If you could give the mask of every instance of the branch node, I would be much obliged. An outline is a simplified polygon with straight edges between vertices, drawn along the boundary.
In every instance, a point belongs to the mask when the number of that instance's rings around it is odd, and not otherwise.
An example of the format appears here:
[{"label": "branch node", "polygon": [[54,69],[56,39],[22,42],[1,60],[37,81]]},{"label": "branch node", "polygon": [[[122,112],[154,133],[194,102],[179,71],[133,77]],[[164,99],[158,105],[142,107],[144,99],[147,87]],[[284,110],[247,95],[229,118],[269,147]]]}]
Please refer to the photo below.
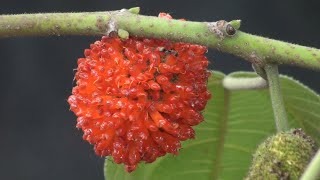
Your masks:
[{"label": "branch node", "polygon": [[230,36],[234,36],[236,34],[237,28],[239,28],[240,26],[240,22],[238,22],[234,21],[233,24],[234,24],[238,27],[236,28],[234,27],[233,26],[233,25],[224,20],[220,20],[216,22],[213,22],[207,23],[208,27],[210,32],[214,33],[220,40],[223,40],[225,37]]},{"label": "branch node", "polygon": [[265,71],[262,67],[257,64],[253,63],[252,66],[253,70],[261,77],[266,80],[267,80],[267,75]]},{"label": "branch node", "polygon": [[264,67],[266,64],[265,60],[257,55],[257,53],[255,50],[251,52],[247,58],[247,60],[249,60],[252,64],[256,64],[255,65],[260,67]]},{"label": "branch node", "polygon": [[116,22],[113,18],[110,18],[110,19],[107,24],[106,27],[107,27],[106,31],[106,35],[109,36],[114,36],[118,34],[117,31],[118,33],[118,26]]},{"label": "branch node", "polygon": [[223,32],[218,26],[218,22],[221,22],[219,21],[217,22],[213,22],[207,23],[207,25],[209,29],[209,31],[216,35],[220,40],[223,40],[225,36]]}]

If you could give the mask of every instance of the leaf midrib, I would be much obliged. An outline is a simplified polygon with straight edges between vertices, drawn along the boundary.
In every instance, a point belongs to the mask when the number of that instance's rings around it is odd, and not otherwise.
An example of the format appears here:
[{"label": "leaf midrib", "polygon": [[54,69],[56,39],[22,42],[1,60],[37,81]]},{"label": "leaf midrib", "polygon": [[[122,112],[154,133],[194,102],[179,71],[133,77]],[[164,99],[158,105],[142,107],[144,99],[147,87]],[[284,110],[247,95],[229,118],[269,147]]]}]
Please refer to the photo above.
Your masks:
[{"label": "leaf midrib", "polygon": [[213,180],[214,180],[218,179],[220,170],[220,163],[224,149],[225,138],[227,131],[228,116],[229,112],[230,104],[230,91],[226,89],[225,88],[223,92],[224,94],[224,101],[223,112],[220,120],[219,133],[217,148],[215,156],[215,159],[213,159],[213,165],[212,174]]}]

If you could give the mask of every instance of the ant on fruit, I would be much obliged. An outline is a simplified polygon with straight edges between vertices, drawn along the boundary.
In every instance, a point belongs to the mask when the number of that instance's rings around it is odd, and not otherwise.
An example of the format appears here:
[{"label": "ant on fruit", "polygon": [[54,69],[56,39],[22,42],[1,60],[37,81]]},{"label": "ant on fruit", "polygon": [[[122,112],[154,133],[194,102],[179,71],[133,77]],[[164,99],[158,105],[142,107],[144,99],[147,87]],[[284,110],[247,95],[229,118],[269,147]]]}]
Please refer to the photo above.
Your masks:
[{"label": "ant on fruit", "polygon": [[174,50],[170,50],[163,48],[165,47],[160,47],[159,50],[161,52],[165,52],[167,54],[171,54],[175,56],[178,56],[178,52]]}]

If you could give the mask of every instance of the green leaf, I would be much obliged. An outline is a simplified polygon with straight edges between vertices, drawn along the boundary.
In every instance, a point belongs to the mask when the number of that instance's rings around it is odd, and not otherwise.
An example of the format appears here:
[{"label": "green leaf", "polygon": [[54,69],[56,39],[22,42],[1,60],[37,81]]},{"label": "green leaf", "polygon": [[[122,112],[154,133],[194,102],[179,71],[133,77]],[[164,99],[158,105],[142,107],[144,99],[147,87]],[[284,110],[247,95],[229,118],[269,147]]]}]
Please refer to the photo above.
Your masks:
[{"label": "green leaf", "polygon": [[[275,127],[270,99],[268,90],[253,90],[229,91],[224,89],[221,82],[225,75],[219,72],[214,72],[212,77],[209,79],[208,86],[212,93],[213,98],[209,101],[204,113],[205,117],[205,121],[194,128],[196,131],[196,139],[184,142],[179,156],[167,155],[158,159],[154,163],[148,164],[141,163],[135,172],[130,174],[124,171],[123,165],[114,164],[110,159],[106,159],[105,170],[106,180],[174,180],[178,179],[189,180],[221,179],[226,180],[241,179],[245,177],[251,162],[252,155],[258,145],[267,137],[275,132]],[[297,128],[301,127],[319,143],[320,127],[320,97],[314,92],[300,83],[292,79],[285,76],[281,76],[281,85],[291,128]],[[238,72],[230,74],[235,77],[256,77],[255,73],[243,72]]]}]

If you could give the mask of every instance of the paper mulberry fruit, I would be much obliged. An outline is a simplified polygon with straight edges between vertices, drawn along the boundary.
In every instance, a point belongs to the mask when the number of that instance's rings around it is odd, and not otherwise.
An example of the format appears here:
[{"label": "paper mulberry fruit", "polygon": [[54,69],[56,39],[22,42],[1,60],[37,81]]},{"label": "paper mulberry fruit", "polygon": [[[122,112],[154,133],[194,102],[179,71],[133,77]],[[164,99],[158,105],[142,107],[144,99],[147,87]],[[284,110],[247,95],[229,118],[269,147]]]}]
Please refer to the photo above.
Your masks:
[{"label": "paper mulberry fruit", "polygon": [[148,163],[155,161],[158,157],[163,156],[167,153],[177,154],[181,146],[180,141],[194,138],[195,133],[191,126],[197,125],[204,120],[201,113],[211,96],[206,85],[210,73],[207,71],[208,61],[205,55],[207,47],[185,43],[176,43],[165,40],[138,38],[132,37],[126,40],[115,37],[102,37],[102,40],[90,45],[90,49],[84,51],[85,58],[79,58],[77,71],[75,75],[76,85],[72,90],[72,94],[68,99],[71,110],[77,115],[77,128],[84,130],[83,139],[94,145],[96,154],[102,156],[112,156],[115,163],[124,163],[128,172],[134,171],[140,161]]}]

